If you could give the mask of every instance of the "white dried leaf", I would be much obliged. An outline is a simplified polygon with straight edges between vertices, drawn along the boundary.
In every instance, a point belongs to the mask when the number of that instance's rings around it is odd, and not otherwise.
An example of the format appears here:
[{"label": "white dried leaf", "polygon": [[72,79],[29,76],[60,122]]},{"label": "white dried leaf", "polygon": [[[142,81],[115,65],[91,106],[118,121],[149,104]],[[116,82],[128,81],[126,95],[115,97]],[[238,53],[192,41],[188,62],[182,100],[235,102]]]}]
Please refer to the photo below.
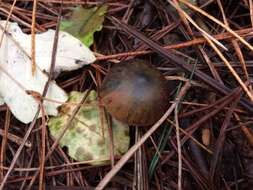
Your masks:
[{"label": "white dried leaf", "polygon": [[0,105],[3,105],[4,103],[4,101],[2,97],[0,97]]},{"label": "white dried leaf", "polygon": [[[90,49],[84,45],[76,38],[66,32],[60,31],[59,34],[56,62],[55,63],[55,68],[54,73],[58,73],[62,71],[68,71],[77,69],[83,66],[94,62],[96,59],[94,55]],[[36,64],[39,68],[48,72],[50,68],[55,32],[55,30],[49,30],[46,32],[35,35],[36,45],[35,54]],[[31,51],[31,35],[26,35],[28,34],[23,33],[19,26],[15,23],[9,23],[8,31],[12,36],[19,44],[23,49],[26,53],[30,55]],[[4,21],[0,23],[5,23]]]},{"label": "white dried leaf", "polygon": [[[32,76],[31,67],[31,62],[30,57],[25,54],[30,55],[31,50],[31,36],[23,33],[16,23],[9,23],[7,31],[13,37],[7,37],[5,34],[0,50],[0,96],[8,106],[15,117],[24,123],[28,123],[32,121],[38,109],[38,102],[30,95],[25,92],[27,90],[34,91],[42,94],[45,85],[49,77],[41,69],[48,71],[51,63],[53,40],[54,42],[54,35],[55,31],[52,30],[41,34],[36,34],[36,62],[37,64],[34,77]],[[56,72],[63,70],[71,70],[79,68],[84,64],[88,64],[96,60],[93,54],[86,54],[85,52],[88,48],[80,44],[79,40],[64,32],[60,32],[59,45],[56,61]],[[46,97],[52,100],[64,103],[67,99],[67,95],[53,80],[50,84]],[[57,107],[61,105],[61,104],[50,101],[44,101],[43,104],[47,115],[58,115]],[[0,21],[1,26],[5,26],[5,21]],[[16,41],[22,48],[22,50],[13,42]],[[2,31],[0,29],[0,36],[2,35]]]}]

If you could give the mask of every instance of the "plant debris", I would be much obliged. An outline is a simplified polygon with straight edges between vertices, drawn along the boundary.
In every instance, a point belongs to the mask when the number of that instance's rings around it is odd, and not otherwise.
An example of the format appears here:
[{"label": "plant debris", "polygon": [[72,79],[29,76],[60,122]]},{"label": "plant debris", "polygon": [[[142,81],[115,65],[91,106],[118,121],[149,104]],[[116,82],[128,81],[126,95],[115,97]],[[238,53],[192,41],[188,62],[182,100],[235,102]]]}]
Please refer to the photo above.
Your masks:
[{"label": "plant debris", "polygon": [[[108,163],[110,159],[110,150],[109,146],[110,142],[108,125],[105,120],[101,120],[101,112],[97,100],[96,93],[93,89],[86,98],[85,105],[79,111],[76,115],[74,120],[71,124],[71,126],[65,133],[63,137],[60,141],[60,146],[68,148],[68,155],[74,159],[78,161],[87,161],[88,164],[96,165]],[[86,93],[74,92],[70,92],[69,98],[65,105],[62,106],[60,110],[59,116],[50,118],[48,124],[51,135],[56,139],[60,136],[59,135],[68,121],[70,116],[74,109],[76,104],[80,102],[82,98]],[[113,118],[112,124],[114,155],[119,157],[125,153],[128,149],[130,140],[129,135],[129,127],[126,125],[114,119]]]},{"label": "plant debris", "polygon": [[[44,72],[44,71],[48,72],[50,68],[53,43],[55,32],[54,30],[50,30],[44,33],[36,34],[36,68],[34,77],[31,71],[31,62],[30,58],[31,50],[31,35],[24,34],[17,23],[7,23],[7,29],[8,35],[4,35],[0,51],[0,96],[2,99],[8,106],[15,117],[24,123],[28,123],[32,121],[38,109],[39,103],[32,95],[27,93],[27,91],[33,91],[37,93],[42,94],[43,89],[48,77]],[[55,72],[56,75],[63,71],[67,71],[74,70],[91,63],[95,61],[95,55],[77,39],[65,32],[61,32],[59,35],[59,47],[57,53]],[[44,101],[45,115],[58,115],[57,107],[66,101],[67,97],[64,91],[52,80],[46,98],[52,101]],[[4,28],[6,21],[1,21],[1,27]],[[0,36],[3,36],[3,30],[0,31]]]},{"label": "plant debris", "polygon": [[92,45],[94,41],[94,33],[101,30],[103,25],[102,25],[104,21],[104,17],[107,11],[108,6],[105,4],[102,5],[96,8],[96,6],[91,8],[76,7],[73,11],[72,16],[68,19],[63,20],[61,23],[61,30],[65,31],[71,34],[79,39],[83,42],[83,44],[87,45],[88,47]]}]

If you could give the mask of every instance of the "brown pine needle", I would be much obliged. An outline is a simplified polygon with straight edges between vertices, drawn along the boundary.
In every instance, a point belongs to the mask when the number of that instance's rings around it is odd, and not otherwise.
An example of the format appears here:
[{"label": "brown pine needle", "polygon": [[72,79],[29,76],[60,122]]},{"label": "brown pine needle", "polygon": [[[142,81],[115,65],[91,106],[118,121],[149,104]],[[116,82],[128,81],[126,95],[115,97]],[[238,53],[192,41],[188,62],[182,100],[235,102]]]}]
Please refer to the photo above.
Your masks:
[{"label": "brown pine needle", "polygon": [[[179,127],[179,129],[184,135],[188,137],[193,141],[201,148],[206,151],[210,154],[213,154],[213,151],[212,151],[206,147],[206,146],[201,143],[195,138],[190,134],[183,129]],[[169,119],[166,120],[174,127],[176,127],[176,124],[172,121]],[[180,102],[181,104],[183,103],[181,102]]]},{"label": "brown pine needle", "polygon": [[178,103],[177,101],[176,106],[174,110],[175,119],[176,129],[176,138],[177,142],[178,156],[178,190],[182,190],[182,153],[180,137],[180,131],[178,116],[178,109],[179,101]]},{"label": "brown pine needle", "polygon": [[245,45],[252,51],[253,51],[253,46],[252,46],[240,36],[238,34],[228,27],[223,23],[214,17],[202,10],[196,6],[190,3],[185,0],[178,0],[188,6],[190,8],[198,12],[207,17],[214,22],[223,27],[223,28],[234,36]]},{"label": "brown pine needle", "polygon": [[240,127],[242,131],[246,137],[251,146],[253,147],[253,134],[251,129],[243,125],[242,124],[240,120],[240,118],[238,114],[234,113],[234,115],[237,121],[239,122],[240,126]]},{"label": "brown pine needle", "polygon": [[202,33],[203,37],[208,38],[210,39],[218,45],[225,50],[227,50],[227,48],[220,42],[214,38],[214,37],[207,33],[207,32],[197,25],[195,21],[184,11],[177,5],[172,2],[168,0],[169,3],[179,12],[194,26]]},{"label": "brown pine needle", "polygon": [[[174,7],[183,15],[186,17],[189,22],[190,22],[198,29],[204,34],[203,36],[215,51],[223,61],[233,75],[239,83],[251,100],[253,103],[253,96],[249,90],[239,76],[220,51],[215,45],[212,40],[215,38],[212,37],[210,38],[211,35],[210,35],[207,33],[196,24],[189,16],[189,15],[184,12],[179,6],[175,4],[170,1],[167,1]],[[230,32],[232,31],[232,32],[240,38],[247,44],[250,46],[251,49],[251,46],[253,51],[253,47],[228,27],[227,26],[216,19],[218,23],[218,24],[222,24],[223,27]],[[187,2],[186,4],[184,0],[179,0],[181,1],[187,5],[190,4],[189,7],[191,6],[194,7],[194,11],[196,9],[198,9],[198,12],[204,12],[206,16],[208,14],[197,7]],[[217,41],[216,39],[215,43]]]},{"label": "brown pine needle", "polygon": [[36,65],[36,61],[35,48],[36,50],[35,38],[36,26],[35,28],[36,22],[36,14],[37,4],[37,0],[34,0],[33,3],[32,19],[31,32],[31,53],[32,69],[32,74],[34,77]]},{"label": "brown pine needle", "polygon": [[1,47],[5,33],[6,29],[7,29],[8,25],[10,19],[14,8],[17,1],[18,0],[14,0],[14,2],[12,4],[10,11],[6,20],[6,21],[3,32],[0,39],[0,47]]},{"label": "brown pine needle", "polygon": [[224,63],[228,68],[232,74],[241,86],[252,102],[253,102],[253,96],[247,87],[236,72],[225,57],[223,55],[220,51],[210,39],[206,38],[207,41],[214,50],[218,55]]},{"label": "brown pine needle", "polygon": [[253,27],[253,4],[252,0],[249,0],[249,6],[250,14],[251,24]]},{"label": "brown pine needle", "polygon": [[[11,114],[9,109],[7,109],[5,117],[5,121],[4,128],[3,138],[1,146],[0,164],[0,166],[2,168],[4,165],[6,154],[6,148],[8,135],[8,131],[10,126],[10,122]],[[0,173],[0,176],[1,182],[4,177],[4,171],[1,168]]]},{"label": "brown pine needle", "polygon": [[46,114],[42,101],[38,101],[40,105],[42,116],[42,120],[41,137],[41,142],[40,159],[40,168],[39,185],[39,190],[43,190],[45,189],[44,185],[45,186],[44,182],[45,178],[44,173],[45,162],[46,146],[46,118],[45,120]]},{"label": "brown pine needle", "polygon": [[[120,61],[116,59],[128,56],[135,56],[149,54],[154,52],[150,50],[139,50],[137,51],[132,51],[119,53],[108,55],[104,55],[100,53],[94,52],[94,53],[96,56],[97,60],[111,60],[109,61],[113,63],[117,63]],[[178,43],[170,45],[162,46],[166,49],[177,49],[186,48],[190,46],[201,44],[205,43],[206,42],[205,38],[201,37],[189,41]],[[231,36],[231,34],[227,32],[223,33],[222,33],[214,35],[212,36],[217,40],[224,40],[234,38],[234,36]],[[243,29],[235,31],[237,33],[241,35],[242,36],[252,36],[252,29],[250,28],[245,28],[247,29]]]},{"label": "brown pine needle", "polygon": [[[7,138],[8,140],[13,142],[17,144],[18,145],[20,145],[22,142],[22,138],[13,134],[9,132],[7,134]],[[32,146],[31,142],[29,141],[28,140],[25,144],[25,145],[27,148],[31,148]],[[3,136],[3,138],[5,134],[5,130],[1,129],[0,130],[0,136]]]},{"label": "brown pine needle", "polygon": [[[249,80],[249,76],[246,65],[242,52],[238,43],[236,40],[232,39],[232,45],[233,45],[238,58],[239,58],[240,63],[245,74],[246,78],[246,80]],[[223,18],[224,22],[227,27],[229,27],[229,23],[228,22],[223,8],[221,2],[221,0],[217,0],[218,5],[220,8]]]}]

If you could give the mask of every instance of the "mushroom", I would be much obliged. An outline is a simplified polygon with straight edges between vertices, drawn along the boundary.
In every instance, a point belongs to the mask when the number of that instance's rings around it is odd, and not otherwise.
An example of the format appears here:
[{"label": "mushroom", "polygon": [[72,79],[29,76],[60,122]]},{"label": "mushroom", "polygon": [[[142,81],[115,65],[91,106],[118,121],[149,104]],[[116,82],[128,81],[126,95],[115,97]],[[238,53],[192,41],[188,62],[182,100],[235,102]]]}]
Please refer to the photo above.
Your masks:
[{"label": "mushroom", "polygon": [[167,82],[164,76],[153,66],[140,59],[130,59],[132,60],[123,61],[119,63],[112,67],[106,76],[101,86],[100,91],[100,96],[102,104],[103,104],[108,112],[116,119],[129,125],[144,126],[151,125],[158,121],[168,108],[169,102],[169,92]]}]

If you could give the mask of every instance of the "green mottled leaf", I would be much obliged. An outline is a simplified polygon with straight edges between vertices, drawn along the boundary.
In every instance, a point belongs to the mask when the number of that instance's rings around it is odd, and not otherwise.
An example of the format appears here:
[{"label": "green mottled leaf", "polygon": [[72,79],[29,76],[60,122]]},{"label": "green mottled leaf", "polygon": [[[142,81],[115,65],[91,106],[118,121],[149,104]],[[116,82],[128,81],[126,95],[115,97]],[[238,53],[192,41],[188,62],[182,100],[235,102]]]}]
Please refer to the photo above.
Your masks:
[{"label": "green mottled leaf", "polygon": [[102,25],[104,20],[105,13],[107,12],[107,7],[109,7],[105,4],[103,5],[98,7],[88,8],[79,7],[75,8],[70,18],[61,22],[61,30],[63,30],[71,34],[81,40],[88,47],[92,45],[94,40],[94,32],[99,31],[102,29]]},{"label": "green mottled leaf", "polygon": [[[96,100],[96,91],[92,90],[86,100],[85,106],[82,106],[75,118],[70,127],[66,132],[60,141],[60,146],[68,148],[68,155],[78,161],[91,161],[90,164],[96,165],[106,163],[110,158],[110,152],[109,145],[110,141],[108,129],[108,125],[103,121],[104,126],[103,133],[102,131],[102,127],[99,106]],[[61,108],[59,117],[51,117],[48,124],[50,133],[55,140],[58,137],[65,126],[75,107],[75,103],[79,103],[85,94],[86,93],[82,93],[74,91],[70,93],[68,103],[61,107]],[[116,156],[120,156],[125,153],[128,149],[130,141],[129,134],[129,127],[113,119],[112,122],[112,126],[114,146],[114,153]]]}]

